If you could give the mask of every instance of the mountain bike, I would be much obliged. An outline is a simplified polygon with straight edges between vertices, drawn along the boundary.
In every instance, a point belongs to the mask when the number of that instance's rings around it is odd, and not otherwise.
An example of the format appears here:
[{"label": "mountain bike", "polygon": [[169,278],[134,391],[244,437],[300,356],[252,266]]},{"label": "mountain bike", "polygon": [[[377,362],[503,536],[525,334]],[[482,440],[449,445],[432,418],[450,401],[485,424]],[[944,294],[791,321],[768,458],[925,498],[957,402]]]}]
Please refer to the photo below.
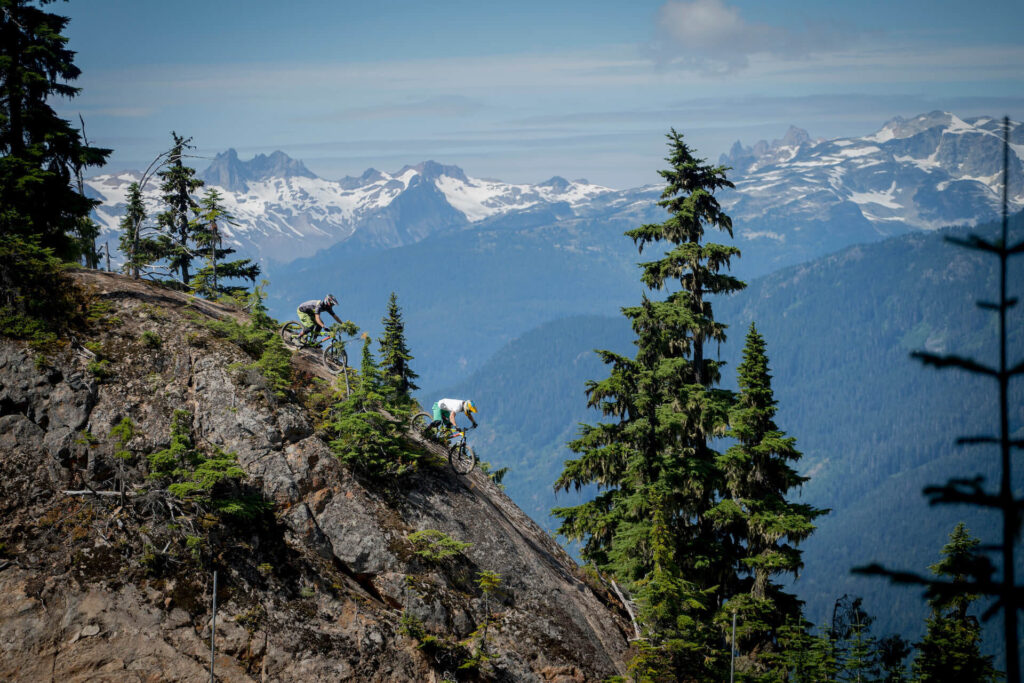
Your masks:
[{"label": "mountain bike", "polygon": [[328,329],[322,329],[320,335],[312,341],[300,339],[303,329],[300,323],[296,321],[290,321],[283,324],[279,330],[279,334],[286,345],[292,348],[319,350],[325,341],[330,343],[321,350],[321,359],[324,365],[332,372],[336,374],[346,368],[348,358],[345,344],[356,338],[341,339],[341,331],[334,328]]},{"label": "mountain bike", "polygon": [[440,444],[446,448],[449,465],[458,474],[465,475],[472,471],[477,461],[477,457],[472,447],[466,443],[466,429],[451,430],[439,422],[434,421],[432,414],[425,412],[421,412],[413,415],[410,419],[410,429],[417,435]]}]

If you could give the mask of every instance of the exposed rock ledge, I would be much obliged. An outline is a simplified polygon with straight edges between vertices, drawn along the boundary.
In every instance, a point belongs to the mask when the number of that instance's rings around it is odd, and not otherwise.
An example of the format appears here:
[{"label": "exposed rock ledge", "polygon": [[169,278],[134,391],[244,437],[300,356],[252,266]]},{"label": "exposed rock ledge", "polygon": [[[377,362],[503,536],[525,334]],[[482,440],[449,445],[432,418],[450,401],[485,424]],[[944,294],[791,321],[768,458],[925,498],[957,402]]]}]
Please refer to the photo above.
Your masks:
[{"label": "exposed rock ledge", "polygon": [[[249,361],[237,347],[210,334],[195,318],[241,315],[236,311],[115,275],[80,271],[77,281],[112,306],[111,319],[96,338],[112,361],[113,376],[100,383],[86,368],[87,359],[70,349],[42,363],[24,344],[0,338],[0,571],[0,680],[208,681],[210,577],[138,573],[140,545],[129,536],[147,532],[116,506],[117,498],[67,497],[64,490],[99,483],[115,464],[110,428],[127,415],[138,425],[130,450],[141,455],[167,445],[172,410],[184,407],[193,413],[196,438],[234,452],[255,488],[274,505],[274,527],[248,537],[219,536],[218,679],[225,681],[443,680],[447,672],[400,629],[401,612],[417,616],[430,633],[465,639],[484,618],[484,599],[473,579],[483,569],[499,573],[502,590],[489,612],[499,615],[489,630],[494,658],[483,671],[485,681],[597,681],[624,672],[629,626],[620,605],[600,586],[592,587],[564,551],[478,470],[463,478],[442,467],[426,467],[389,492],[367,485],[337,462],[303,406],[274,399],[258,380],[230,365]],[[410,552],[408,533],[433,528],[471,545],[459,566],[427,567]],[[140,342],[146,329],[160,336],[159,349]],[[316,364],[296,356],[296,366],[315,373]],[[256,557],[278,558],[255,569]]]}]

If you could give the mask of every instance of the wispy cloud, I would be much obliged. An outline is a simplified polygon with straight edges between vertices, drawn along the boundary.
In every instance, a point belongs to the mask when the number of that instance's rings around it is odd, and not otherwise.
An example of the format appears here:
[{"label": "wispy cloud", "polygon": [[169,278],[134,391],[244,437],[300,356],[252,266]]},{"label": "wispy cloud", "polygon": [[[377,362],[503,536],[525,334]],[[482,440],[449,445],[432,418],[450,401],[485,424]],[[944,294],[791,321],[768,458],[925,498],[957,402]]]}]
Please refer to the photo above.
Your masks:
[{"label": "wispy cloud", "polygon": [[656,40],[652,46],[652,53],[661,65],[674,64],[697,68],[703,71],[718,73],[733,72],[747,67],[753,55],[763,55],[784,60],[806,59],[817,53],[844,47],[857,38],[852,33],[819,26],[796,30],[775,25],[751,23],[742,17],[738,8],[730,6],[721,0],[668,0],[657,12]]}]

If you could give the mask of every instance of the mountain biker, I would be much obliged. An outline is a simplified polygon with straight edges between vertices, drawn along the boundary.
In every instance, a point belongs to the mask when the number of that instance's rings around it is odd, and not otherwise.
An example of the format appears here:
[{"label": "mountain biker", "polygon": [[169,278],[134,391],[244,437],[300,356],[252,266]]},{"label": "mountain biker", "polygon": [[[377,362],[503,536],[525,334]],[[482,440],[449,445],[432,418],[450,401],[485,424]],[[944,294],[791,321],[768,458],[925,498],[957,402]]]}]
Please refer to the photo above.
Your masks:
[{"label": "mountain biker", "polygon": [[327,327],[319,315],[324,312],[329,313],[339,324],[343,323],[333,311],[333,306],[339,302],[333,294],[328,294],[321,300],[309,300],[299,305],[297,309],[298,318],[304,330],[299,336],[300,344],[304,345],[313,343],[322,328]]},{"label": "mountain biker", "polygon": [[472,429],[478,426],[471,414],[478,411],[470,400],[443,398],[433,404],[432,409],[434,420],[434,425],[439,423],[454,431],[459,429],[455,420],[455,414],[462,412],[472,423]]}]

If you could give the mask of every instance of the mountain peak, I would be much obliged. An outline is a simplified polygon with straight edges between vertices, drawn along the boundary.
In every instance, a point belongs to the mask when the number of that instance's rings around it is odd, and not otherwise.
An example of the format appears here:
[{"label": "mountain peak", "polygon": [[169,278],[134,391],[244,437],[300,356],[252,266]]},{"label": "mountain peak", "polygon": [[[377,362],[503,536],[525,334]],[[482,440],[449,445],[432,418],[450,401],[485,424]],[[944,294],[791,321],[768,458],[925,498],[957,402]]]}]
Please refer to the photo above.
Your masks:
[{"label": "mountain peak", "polygon": [[554,176],[538,185],[542,187],[550,187],[555,190],[560,192],[565,190],[570,186],[570,182],[560,176]]},{"label": "mountain peak", "polygon": [[947,128],[955,125],[961,120],[950,112],[937,110],[908,119],[898,116],[891,119],[884,124],[882,128],[868,139],[879,141],[909,138],[932,128]]},{"label": "mountain peak", "polygon": [[278,150],[269,155],[258,154],[249,161],[241,161],[235,149],[230,147],[227,151],[217,154],[209,167],[199,175],[207,184],[222,187],[233,192],[243,192],[248,190],[248,182],[263,180],[270,178],[282,178],[299,177],[316,178],[317,176],[307,169],[301,161],[293,159],[282,151]]},{"label": "mountain peak", "polygon": [[797,146],[812,141],[806,130],[791,125],[781,140],[775,140],[772,144],[773,147],[788,146]]},{"label": "mountain peak", "polygon": [[407,165],[394,175],[398,176],[410,170],[415,171],[427,180],[435,180],[441,176],[445,176],[465,182],[469,182],[463,170],[457,166],[451,165],[444,165],[432,160],[428,160],[413,166]]},{"label": "mountain peak", "polygon": [[341,186],[345,189],[353,189],[374,183],[385,178],[385,174],[372,167],[367,169],[359,176],[345,176],[338,181]]}]

